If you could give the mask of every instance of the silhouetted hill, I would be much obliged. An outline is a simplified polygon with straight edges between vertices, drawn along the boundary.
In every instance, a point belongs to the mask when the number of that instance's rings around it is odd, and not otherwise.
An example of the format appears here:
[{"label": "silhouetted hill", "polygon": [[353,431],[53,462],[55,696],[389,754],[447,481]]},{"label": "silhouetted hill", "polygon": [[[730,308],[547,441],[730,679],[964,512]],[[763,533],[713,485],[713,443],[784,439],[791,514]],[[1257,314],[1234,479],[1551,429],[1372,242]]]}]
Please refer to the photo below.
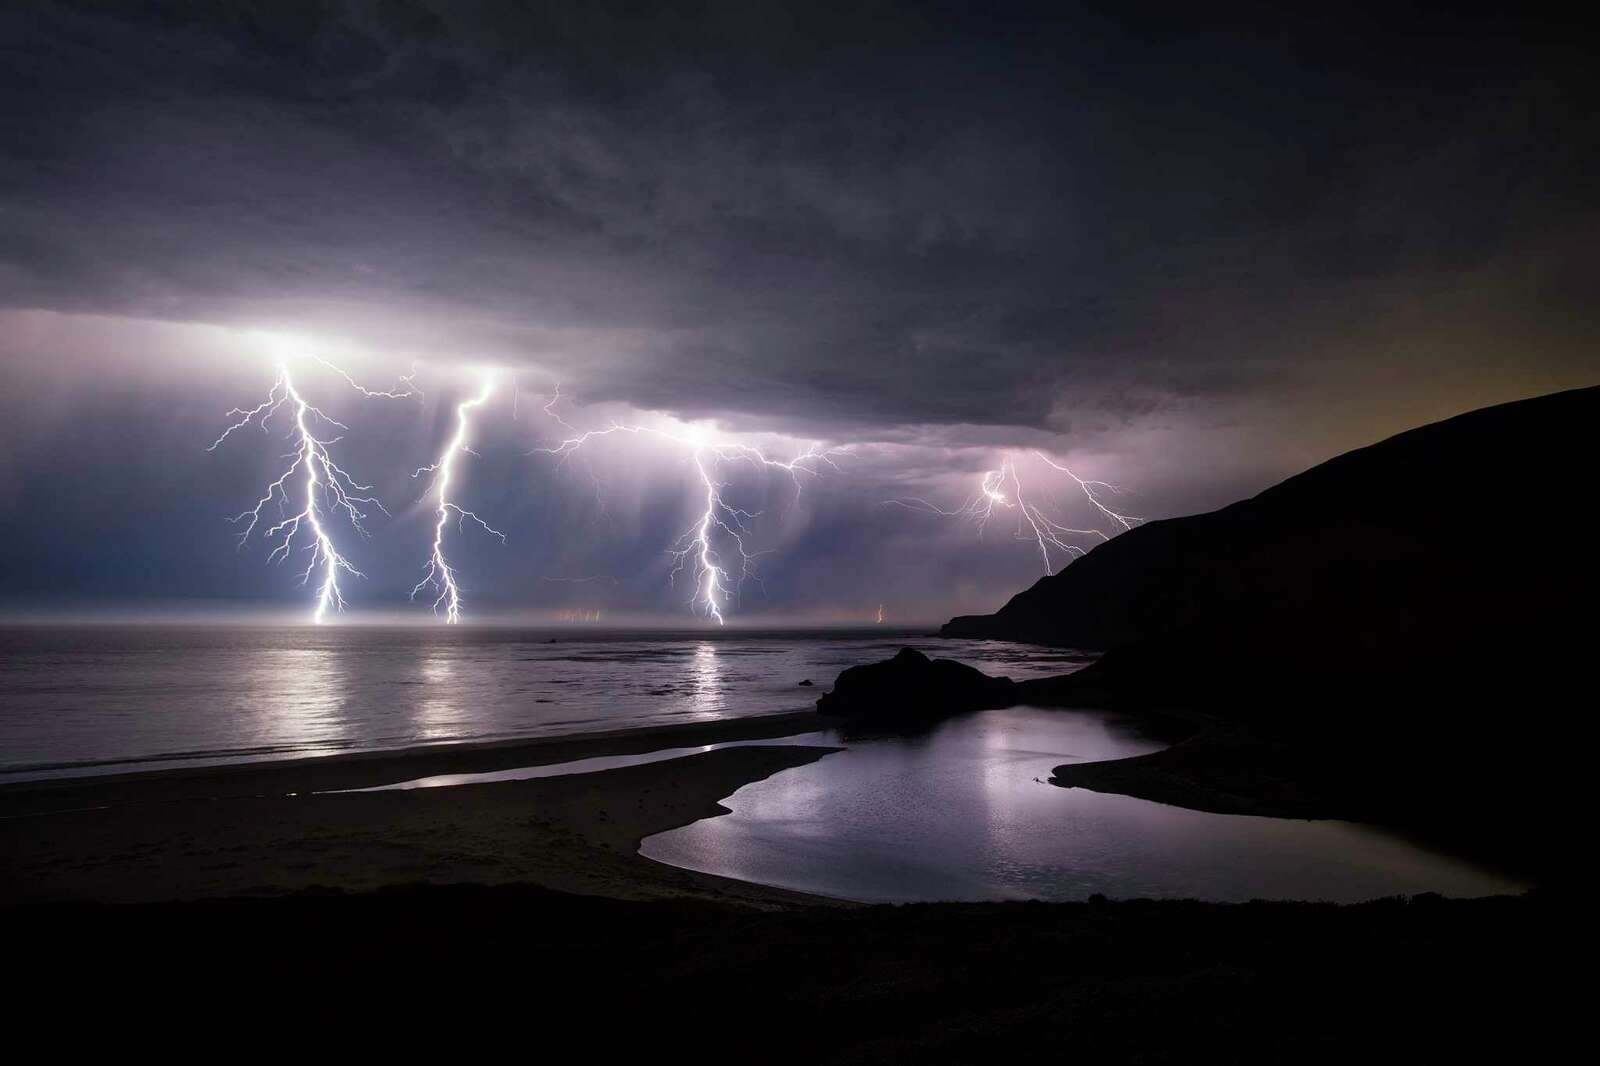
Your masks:
[{"label": "silhouetted hill", "polygon": [[996,615],[957,617],[943,628],[947,636],[990,637],[1095,649],[1140,649],[1142,663],[1160,659],[1243,680],[1258,676],[1380,677],[1444,666],[1486,667],[1594,631],[1596,576],[1595,530],[1588,520],[1595,481],[1595,432],[1600,423],[1600,388],[1587,388],[1486,408],[1410,431],[1330,460],[1240,503],[1206,514],[1152,522],[1119,536],[1013,598]]},{"label": "silhouetted hill", "polygon": [[1550,875],[1570,863],[1573,813],[1584,807],[1581,730],[1588,717],[1597,592],[1593,434],[1600,423],[1600,387],[1491,407],[1410,431],[1327,462],[1217,512],[1150,523],[1118,537],[1012,599],[997,614],[953,619],[943,633],[1106,650],[1102,659],[1076,674],[1017,684],[1018,699],[1041,704],[1167,708],[1199,714],[1202,732],[1171,749],[1135,760],[1056,768],[1055,783],[1117,791],[1213,810],[1343,818],[1402,826]]}]

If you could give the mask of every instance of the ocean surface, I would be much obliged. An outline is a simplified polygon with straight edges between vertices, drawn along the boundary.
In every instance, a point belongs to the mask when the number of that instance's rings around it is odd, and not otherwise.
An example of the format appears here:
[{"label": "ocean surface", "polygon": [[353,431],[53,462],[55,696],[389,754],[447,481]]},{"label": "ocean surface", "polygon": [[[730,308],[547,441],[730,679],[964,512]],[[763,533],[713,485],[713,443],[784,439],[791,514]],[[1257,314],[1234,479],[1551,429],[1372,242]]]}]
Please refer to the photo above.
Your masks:
[{"label": "ocean surface", "polygon": [[1089,661],[1080,654],[995,642],[944,641],[921,633],[880,630],[668,632],[419,627],[0,627],[0,781],[305,756],[436,743],[561,734],[741,717],[807,709],[844,667],[881,660],[906,645],[1017,679],[1067,672]]}]

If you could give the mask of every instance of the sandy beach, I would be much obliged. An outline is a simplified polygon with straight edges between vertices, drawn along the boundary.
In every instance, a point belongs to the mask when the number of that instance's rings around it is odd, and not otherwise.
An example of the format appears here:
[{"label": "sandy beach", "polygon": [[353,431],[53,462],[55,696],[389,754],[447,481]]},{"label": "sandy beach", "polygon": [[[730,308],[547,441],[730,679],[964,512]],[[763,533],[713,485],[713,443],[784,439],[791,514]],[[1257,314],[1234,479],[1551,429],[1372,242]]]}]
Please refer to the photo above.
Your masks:
[{"label": "sandy beach", "polygon": [[[1392,900],[1359,905],[1111,901],[863,906],[680,870],[636,855],[641,838],[724,811],[718,801],[747,783],[826,756],[837,748],[757,744],[591,773],[433,788],[329,793],[415,779],[814,731],[813,714],[660,729],[36,783],[0,788],[0,910],[12,971],[28,978],[12,1005],[23,1015],[90,1043],[162,1030],[177,1052],[222,1047],[317,1060],[459,1054],[491,1039],[524,1039],[548,1061],[617,1061],[673,1051],[712,1061],[806,1062],[969,1061],[1047,1054],[1062,1042],[1101,1062],[1342,1060],[1401,1029],[1420,1037],[1463,1010],[1494,1023],[1471,1034],[1470,1048],[1529,1049],[1526,1021],[1552,1012],[1537,962],[1568,917],[1559,897]],[[1452,1043],[1428,1036],[1427,1053]]]},{"label": "sandy beach", "polygon": [[817,728],[814,715],[796,715],[480,745],[434,746],[315,759],[13,784],[0,789],[0,835],[8,874],[0,883],[0,901],[85,900],[115,902],[281,894],[315,886],[357,891],[397,883],[519,883],[623,899],[690,897],[772,906],[804,899],[796,894],[670,868],[636,856],[640,839],[721,812],[718,801],[749,782],[821,757],[836,749],[798,746],[739,747],[595,773],[454,787],[341,793],[443,773],[470,773],[685,746],[790,735]]}]

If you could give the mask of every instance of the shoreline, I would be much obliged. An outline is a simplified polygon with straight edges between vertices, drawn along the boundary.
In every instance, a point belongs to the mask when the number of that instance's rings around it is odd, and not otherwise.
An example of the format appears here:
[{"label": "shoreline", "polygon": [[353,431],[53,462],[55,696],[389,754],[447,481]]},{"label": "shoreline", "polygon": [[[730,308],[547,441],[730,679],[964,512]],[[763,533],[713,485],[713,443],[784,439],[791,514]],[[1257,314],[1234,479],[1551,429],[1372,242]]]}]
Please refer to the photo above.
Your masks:
[{"label": "shoreline", "polygon": [[[14,874],[0,891],[0,903],[34,899],[153,899],[236,893],[272,895],[315,887],[367,890],[388,884],[513,881],[616,898],[737,897],[747,902],[848,904],[841,900],[681,870],[637,854],[643,838],[728,811],[720,802],[747,784],[842,749],[807,745],[762,746],[759,741],[819,732],[841,724],[810,710],[738,718],[595,730],[571,734],[428,744],[261,761],[0,783],[0,836]],[[1056,766],[1049,784],[1117,794],[1210,813],[1294,819],[1340,819],[1373,825],[1511,872],[1530,874],[1522,865],[1349,806],[1290,773],[1273,773],[1262,767],[1260,745],[1211,716],[1191,711],[1121,708],[1170,745],[1137,757]],[[748,747],[686,753],[656,762],[558,776],[397,791],[367,791],[433,776],[486,773],[753,740]],[[426,824],[424,836],[437,837],[442,816],[461,839],[489,836],[503,859],[445,854],[431,843],[404,864],[383,861],[379,852],[413,846],[408,835]],[[248,806],[254,817],[286,822],[295,836],[241,845],[226,843],[229,816]],[[137,872],[147,852],[174,869],[165,896],[148,894]],[[502,823],[519,808],[560,811],[559,817],[529,820],[543,832],[520,835]],[[573,878],[571,856],[586,851],[608,853],[603,876]],[[416,796],[367,808],[328,802],[343,797]],[[338,851],[323,839],[340,833],[359,860],[323,861]],[[1065,709],[1048,680],[1026,702]],[[163,836],[198,827],[198,843],[180,848]],[[211,853],[231,853],[227,864],[189,862],[185,857]],[[613,809],[632,806],[627,821],[609,825]],[[121,893],[111,869],[120,869],[134,887]],[[273,851],[307,852],[280,862]],[[592,810],[573,805],[577,796],[588,796]],[[515,869],[515,875],[482,874],[495,868]],[[66,877],[63,867],[94,872]],[[439,793],[470,793],[468,802]],[[374,812],[397,821],[373,823]]]},{"label": "shoreline", "polygon": [[469,773],[736,740],[760,740],[815,731],[825,726],[810,712],[627,730],[258,763],[16,783],[0,787],[0,853],[6,857],[0,905],[51,902],[133,903],[243,896],[283,896],[311,890],[369,891],[398,884],[517,884],[617,900],[690,899],[763,909],[856,906],[844,901],[679,869],[638,855],[639,844],[646,837],[727,812],[721,801],[745,785],[842,750],[836,747],[756,744],[601,771],[413,790],[346,791],[445,773]]},{"label": "shoreline", "polygon": [[1544,849],[1530,848],[1515,835],[1470,822],[1464,825],[1437,817],[1423,817],[1383,790],[1345,781],[1338,771],[1277,738],[1265,737],[1241,725],[1212,718],[1192,734],[1158,751],[1120,759],[1060,765],[1052,769],[1049,783],[1057,787],[1126,796],[1174,807],[1222,815],[1310,821],[1334,820],[1367,826],[1534,884],[1547,886],[1561,875]]},{"label": "shoreline", "polygon": [[439,788],[369,792],[178,799],[69,809],[0,821],[0,854],[6,855],[6,876],[0,879],[0,905],[67,902],[132,903],[288,895],[309,891],[365,892],[396,885],[513,884],[620,900],[692,899],[761,908],[853,906],[843,901],[684,870],[644,858],[636,852],[643,838],[728,811],[719,801],[748,784],[842,749],[793,745],[732,748],[600,772]]},{"label": "shoreline", "polygon": [[488,772],[607,756],[643,754],[664,748],[786,737],[828,728],[830,724],[809,709],[775,714],[541,736],[422,744],[324,755],[176,767],[163,767],[117,773],[67,776],[0,782],[0,818],[55,811],[62,797],[71,795],[80,806],[197,798],[341,791],[379,786],[442,774]]}]

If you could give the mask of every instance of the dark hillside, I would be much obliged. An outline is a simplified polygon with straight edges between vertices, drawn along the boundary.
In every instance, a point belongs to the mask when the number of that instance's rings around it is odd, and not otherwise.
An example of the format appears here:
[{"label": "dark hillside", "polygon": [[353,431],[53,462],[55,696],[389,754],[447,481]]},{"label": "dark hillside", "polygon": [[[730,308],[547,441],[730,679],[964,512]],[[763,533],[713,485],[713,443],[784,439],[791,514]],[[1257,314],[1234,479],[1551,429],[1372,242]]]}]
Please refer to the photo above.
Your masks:
[{"label": "dark hillside", "polygon": [[1279,674],[1389,677],[1447,665],[1483,669],[1593,631],[1597,566],[1592,511],[1600,389],[1592,387],[1484,409],[1404,433],[1328,461],[1251,498],[1207,514],[1148,523],[1115,539],[1016,596],[994,615],[957,617],[944,627],[944,635],[1001,638],[1096,649],[1159,648],[1235,675]]},{"label": "dark hillside", "polygon": [[954,618],[943,633],[1106,650],[1104,657],[1079,674],[1018,685],[1025,702],[1186,709],[1218,723],[1189,743],[1135,763],[1058,769],[1058,782],[1225,810],[1312,814],[1407,826],[1550,873],[1571,861],[1568,823],[1579,804],[1577,759],[1593,700],[1590,667],[1596,635],[1597,537],[1592,517],[1600,388],[1586,388],[1488,408],[1410,431],[1328,461],[1245,501],[1211,513],[1150,523],[1124,534],[1018,595],[994,615]]}]

